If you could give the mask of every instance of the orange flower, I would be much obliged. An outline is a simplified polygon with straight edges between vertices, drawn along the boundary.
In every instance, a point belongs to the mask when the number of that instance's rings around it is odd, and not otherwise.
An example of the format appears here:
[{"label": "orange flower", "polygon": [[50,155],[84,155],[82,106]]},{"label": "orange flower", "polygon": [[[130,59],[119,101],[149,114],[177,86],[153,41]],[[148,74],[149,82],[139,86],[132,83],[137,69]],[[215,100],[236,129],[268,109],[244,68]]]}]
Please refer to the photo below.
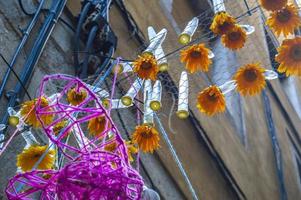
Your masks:
[{"label": "orange flower", "polygon": [[248,95],[252,96],[257,94],[261,92],[265,87],[266,86],[265,77],[264,75],[265,69],[263,68],[258,64],[247,64],[239,69],[236,73],[233,78],[236,81],[237,85],[237,91],[241,94],[245,96]]},{"label": "orange flower", "polygon": [[297,8],[292,4],[289,4],[280,10],[276,11],[273,12],[270,16],[267,21],[267,25],[272,29],[277,36],[280,36],[282,32],[283,33],[285,37],[290,34],[294,34],[294,30],[300,26],[301,22]]},{"label": "orange flower", "polygon": [[213,21],[210,27],[211,31],[217,35],[222,35],[227,33],[235,27],[236,22],[235,18],[234,18],[226,12],[224,11],[220,12],[218,12],[214,17]]},{"label": "orange flower", "polygon": [[274,11],[279,10],[285,6],[288,2],[288,0],[259,0],[260,5],[265,9],[269,11]]},{"label": "orange flower", "polygon": [[105,116],[101,116],[97,117],[90,119],[88,125],[88,129],[89,133],[93,136],[97,136],[101,134],[102,134],[106,127],[108,128],[110,127],[109,123],[106,118]]},{"label": "orange flower", "polygon": [[199,70],[205,72],[209,71],[209,67],[212,63],[211,59],[209,57],[209,49],[205,47],[205,44],[195,44],[197,45],[190,46],[190,47],[186,49],[181,51],[181,58],[180,58],[182,63],[186,63],[186,69],[191,73],[193,73]]},{"label": "orange flower", "polygon": [[218,113],[223,112],[225,111],[226,105],[225,98],[221,91],[218,87],[214,85],[207,88],[200,92],[197,99],[198,103],[197,106],[200,111],[201,112],[206,114],[210,116],[214,115]]},{"label": "orange flower", "polygon": [[132,138],[133,143],[139,144],[138,145],[138,146],[142,151],[147,153],[148,152],[152,153],[152,152],[160,147],[159,143],[160,139],[158,131],[153,127],[148,125],[139,125],[141,126],[136,126],[135,132],[133,133]]},{"label": "orange flower", "polygon": [[278,54],[275,58],[275,59],[280,65],[278,69],[279,73],[286,73],[287,76],[292,75],[294,75],[301,76],[301,37],[297,37],[293,39],[288,39],[284,40],[282,44],[278,49]]},{"label": "orange flower", "polygon": [[231,30],[227,33],[223,35],[221,40],[225,47],[226,47],[232,50],[236,50],[242,48],[245,44],[247,36],[246,31],[242,28],[241,27],[236,25],[237,26],[234,26],[232,30]]},{"label": "orange flower", "polygon": [[155,58],[153,55],[145,53],[141,56],[139,56],[137,60],[133,62],[133,71],[136,72],[139,77],[143,79],[147,79],[156,80],[157,76],[157,74],[159,71],[159,67]]},{"label": "orange flower", "polygon": [[[34,99],[34,100],[27,101],[23,103],[21,108],[20,111],[21,115],[24,119],[25,123],[34,127],[35,128],[39,128],[42,126],[36,115],[36,111],[35,107],[37,106],[38,99]],[[40,119],[41,117],[41,119],[45,125],[49,125],[53,120],[54,116],[53,114],[41,114]],[[48,101],[45,97],[41,97],[40,102],[40,108],[44,108],[50,105]],[[51,108],[46,108],[48,109],[44,109],[43,112],[51,111]]]},{"label": "orange flower", "polygon": [[87,93],[83,88],[79,88],[81,89],[79,90],[75,88],[74,88],[70,90],[69,90],[67,94],[67,100],[70,104],[74,106],[78,105],[83,102],[86,98],[87,97]]}]

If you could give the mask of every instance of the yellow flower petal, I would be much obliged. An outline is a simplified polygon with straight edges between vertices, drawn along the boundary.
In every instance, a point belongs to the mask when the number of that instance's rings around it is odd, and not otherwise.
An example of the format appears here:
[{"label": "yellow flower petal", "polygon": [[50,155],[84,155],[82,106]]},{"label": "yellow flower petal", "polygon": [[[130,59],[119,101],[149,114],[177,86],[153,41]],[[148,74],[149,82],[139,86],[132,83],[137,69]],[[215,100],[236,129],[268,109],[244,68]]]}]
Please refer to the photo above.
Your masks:
[{"label": "yellow flower petal", "polygon": [[[43,146],[31,145],[28,149],[24,149],[22,153],[17,156],[17,166],[21,168],[23,172],[24,171],[31,171],[35,165],[37,163],[48,147],[47,145]],[[44,157],[40,163],[38,164],[37,169],[45,170],[47,169],[51,169],[54,163],[55,159],[55,151],[53,150],[49,150]]]},{"label": "yellow flower petal", "polygon": [[205,47],[205,44],[198,44],[191,46],[188,48],[181,51],[181,58],[180,56],[181,62],[186,63],[186,69],[191,73],[193,73],[197,71],[201,71],[205,72],[209,71],[209,67],[212,63],[211,59],[209,57],[209,49]]},{"label": "yellow flower petal", "polygon": [[141,126],[137,126],[134,133],[133,132],[132,139],[133,143],[134,143],[138,144],[139,148],[140,149],[144,152],[148,152],[152,153],[152,152],[160,147],[159,143],[160,139],[158,131],[153,127],[152,126],[144,125],[139,125]]},{"label": "yellow flower petal", "polygon": [[143,79],[147,79],[156,80],[157,78],[157,74],[159,71],[159,67],[156,60],[154,56],[149,54],[143,54],[143,55],[138,57],[138,59],[134,61],[133,66],[133,71],[136,72],[139,77]]},{"label": "yellow flower petal", "polygon": [[225,111],[226,105],[225,98],[221,91],[218,87],[214,85],[207,88],[200,92],[197,99],[198,101],[197,106],[200,111],[201,112],[206,114],[209,116],[216,115],[214,114],[220,113]]},{"label": "yellow flower petal", "polygon": [[245,96],[248,95],[252,96],[257,94],[261,92],[265,87],[266,85],[264,73],[265,69],[263,68],[258,64],[247,64],[239,69],[234,76],[234,80],[236,81],[237,85],[237,90],[240,94]]}]

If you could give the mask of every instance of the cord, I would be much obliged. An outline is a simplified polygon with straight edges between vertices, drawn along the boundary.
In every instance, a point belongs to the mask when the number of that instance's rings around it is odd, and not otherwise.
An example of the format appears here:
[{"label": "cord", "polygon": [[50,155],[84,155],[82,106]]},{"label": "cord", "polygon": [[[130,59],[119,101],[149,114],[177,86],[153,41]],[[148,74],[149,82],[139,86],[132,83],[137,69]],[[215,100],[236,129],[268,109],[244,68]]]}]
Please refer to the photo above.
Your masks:
[{"label": "cord", "polygon": [[24,85],[20,78],[15,71],[10,65],[8,62],[0,52],[0,56],[9,68],[13,73],[24,90],[29,99],[32,100],[32,99],[28,91]]}]

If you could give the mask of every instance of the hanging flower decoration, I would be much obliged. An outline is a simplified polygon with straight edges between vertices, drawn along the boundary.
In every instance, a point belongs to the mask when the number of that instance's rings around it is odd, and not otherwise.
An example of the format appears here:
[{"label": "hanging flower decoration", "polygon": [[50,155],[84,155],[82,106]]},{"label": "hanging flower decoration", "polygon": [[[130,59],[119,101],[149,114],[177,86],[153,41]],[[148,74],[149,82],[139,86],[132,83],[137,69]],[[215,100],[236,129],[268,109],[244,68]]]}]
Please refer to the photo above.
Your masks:
[{"label": "hanging flower decoration", "polygon": [[153,151],[159,148],[160,147],[159,143],[160,139],[158,131],[152,126],[148,125],[139,125],[141,126],[136,126],[136,128],[132,136],[132,142],[136,144],[138,144],[139,150],[140,148],[143,152],[148,153],[148,152],[153,153]]},{"label": "hanging flower decoration", "polygon": [[128,157],[130,162],[133,162],[134,160],[132,153],[133,154],[137,154],[138,152],[138,148],[131,142],[133,141],[126,141],[127,151]]},{"label": "hanging flower decoration", "polygon": [[276,11],[282,9],[288,2],[288,0],[259,0],[260,5],[265,9],[269,11]]},{"label": "hanging flower decoration", "polygon": [[247,37],[246,31],[244,29],[237,25],[235,25],[232,30],[231,30],[227,33],[223,35],[221,39],[224,46],[232,50],[237,50],[242,48],[245,44]]},{"label": "hanging flower decoration", "polygon": [[[56,124],[53,128],[53,133],[57,136],[59,135],[62,130],[64,130],[64,129],[67,125],[68,124],[67,120],[62,120]],[[66,135],[68,135],[67,133]]]},{"label": "hanging flower decoration", "polygon": [[97,117],[90,119],[88,125],[88,129],[89,133],[93,136],[98,136],[104,132],[106,128],[109,128],[109,121],[108,123],[105,116],[100,116],[98,117]]},{"label": "hanging flower decoration", "polygon": [[[24,118],[25,123],[34,127],[34,128],[38,128],[42,127],[42,126],[38,118],[37,119],[36,111],[35,107],[37,106],[38,99],[34,99],[34,100],[27,101],[23,103],[21,108],[20,111],[21,116]],[[40,117],[41,121],[46,125],[48,125],[53,121],[54,115],[52,114],[41,114]],[[51,108],[45,108],[49,106],[49,102],[48,101],[45,97],[41,97],[40,100],[40,108],[41,108],[45,111],[51,111]]]},{"label": "hanging flower decoration", "polygon": [[209,54],[210,50],[204,46],[206,45],[201,43],[200,44],[196,44],[191,46],[188,48],[181,51],[181,55],[180,59],[182,63],[186,63],[186,69],[191,73],[193,73],[200,70],[201,71],[205,72],[209,71],[209,67],[212,63],[211,59],[209,58]]},{"label": "hanging flower decoration", "polygon": [[216,115],[214,114],[220,113],[225,111],[226,105],[225,98],[223,94],[219,88],[215,85],[214,85],[207,88],[200,92],[197,98],[197,106],[200,111],[201,112],[206,114],[209,116]]},{"label": "hanging flower decoration", "polygon": [[222,35],[227,33],[235,27],[236,22],[235,18],[234,18],[226,12],[224,11],[220,12],[218,12],[214,17],[213,21],[210,27],[210,29],[214,34],[218,35]]},{"label": "hanging flower decoration", "polygon": [[138,57],[138,59],[133,62],[133,71],[137,73],[138,77],[142,78],[143,79],[147,79],[156,80],[157,76],[157,74],[159,71],[159,67],[155,58],[153,55],[146,53]]},{"label": "hanging flower decoration", "polygon": [[278,68],[278,72],[283,73],[284,73],[288,76],[290,75],[294,75],[301,76],[301,37],[297,37],[293,39],[288,39],[284,40],[282,44],[278,49],[278,54],[275,58],[275,59],[280,65]]},{"label": "hanging flower decoration", "polygon": [[240,68],[236,73],[233,78],[236,82],[237,86],[237,90],[241,95],[246,96],[248,95],[253,96],[259,93],[264,89],[266,85],[264,73],[265,69],[262,67],[258,63],[256,64],[248,64]]},{"label": "hanging flower decoration", "polygon": [[281,32],[286,37],[291,34],[294,34],[294,30],[300,26],[301,22],[301,20],[299,16],[297,8],[292,4],[289,4],[280,10],[276,11],[273,12],[268,19],[266,23],[274,32],[277,36],[281,36]]},{"label": "hanging flower decoration", "polygon": [[[23,152],[17,156],[17,167],[21,168],[23,172],[24,171],[31,171],[36,164],[39,160],[43,154],[44,154],[48,147],[48,145],[43,146],[33,145],[28,148],[23,150]],[[47,169],[51,169],[54,163],[55,157],[55,151],[51,149],[45,155],[41,162],[38,164],[37,169],[43,170]]]},{"label": "hanging flower decoration", "polygon": [[87,96],[87,92],[82,88],[78,89],[74,88],[70,90],[69,90],[67,94],[67,100],[71,105],[76,106],[83,102],[86,98]]}]

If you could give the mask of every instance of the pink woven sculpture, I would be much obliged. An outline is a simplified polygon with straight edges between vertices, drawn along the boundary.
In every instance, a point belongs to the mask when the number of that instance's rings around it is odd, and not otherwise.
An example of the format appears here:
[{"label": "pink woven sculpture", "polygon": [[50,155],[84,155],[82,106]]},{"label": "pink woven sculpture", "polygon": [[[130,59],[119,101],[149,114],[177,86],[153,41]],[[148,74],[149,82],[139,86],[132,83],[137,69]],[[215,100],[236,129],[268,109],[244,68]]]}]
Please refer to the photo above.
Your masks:
[{"label": "pink woven sculpture", "polygon": [[140,199],[142,191],[143,185],[142,179],[138,173],[130,167],[118,156],[104,152],[97,152],[99,151],[84,155],[83,158],[77,162],[72,163],[68,165],[59,173],[58,178],[57,189],[56,191],[59,199],[93,199],[97,200],[102,199],[106,200]]},{"label": "pink woven sculpture", "polygon": [[6,190],[6,192],[8,199],[37,199],[37,198],[45,200],[66,199],[83,200],[81,199],[97,200],[101,199],[106,200],[118,200],[129,199],[136,200],[141,198],[143,187],[143,182],[141,176],[123,160],[119,156],[105,152],[98,151],[94,151],[87,154],[84,154],[75,161],[67,165],[61,170],[57,172],[52,170],[42,171],[35,170],[31,172],[16,175],[13,179],[10,180]]},{"label": "pink woven sculpture", "polygon": [[[42,120],[40,121],[45,132],[52,142],[56,144],[59,147],[64,147],[76,153],[87,152],[93,149],[103,150],[109,144],[115,143],[117,148],[113,152],[119,155],[128,162],[128,158],[125,145],[113,122],[106,111],[103,107],[95,93],[84,83],[80,79],[64,75],[58,74],[56,75],[45,76],[42,82],[39,92],[39,97],[48,96],[51,102],[50,102],[49,106],[41,108],[40,103],[42,102],[38,100],[36,110],[37,116],[40,120],[42,115],[56,114],[53,122],[49,125],[44,124]],[[109,124],[102,133],[97,134],[97,137],[91,137],[87,134],[87,122],[93,118],[98,117],[99,116],[104,116]],[[75,87],[79,90],[84,90],[87,94],[87,96],[83,102],[76,106],[70,105],[66,100],[67,92]],[[65,84],[60,92],[51,96],[47,94],[47,84],[52,85],[54,81],[60,82],[60,84]],[[61,132],[57,137],[54,133],[53,127],[63,120],[68,121],[68,125]],[[78,145],[72,144],[67,144],[65,138],[70,132],[72,130],[76,139],[77,139]],[[70,158],[75,156],[65,153],[66,156]]]},{"label": "pink woven sculpture", "polygon": [[[143,188],[143,182],[142,178],[136,170],[129,164],[126,146],[116,127],[106,111],[101,104],[99,99],[94,92],[89,89],[86,84],[79,79],[64,75],[59,74],[47,76],[43,79],[39,92],[39,97],[35,108],[36,114],[41,123],[46,134],[49,138],[61,151],[69,160],[67,165],[60,170],[56,171],[52,170],[40,171],[36,170],[17,175],[9,181],[6,191],[8,199],[30,199],[37,198],[50,200],[59,199],[93,199],[97,200],[102,199],[106,200],[131,199],[140,199]],[[92,119],[99,116],[104,116],[110,125],[106,126],[102,132],[92,137],[87,134],[87,122]],[[82,89],[87,92],[86,99],[76,106],[69,105],[66,99],[67,92],[72,88]],[[52,85],[53,81],[58,81],[62,86],[63,90],[53,95],[47,94],[47,84]],[[57,136],[54,132],[54,127],[63,120],[67,121],[66,127],[62,129]],[[52,123],[48,125],[43,123],[41,115],[54,115],[54,119]],[[67,142],[66,136],[72,133],[76,139],[72,144]],[[49,102],[48,106],[41,106],[41,97],[47,97]],[[110,145],[114,146],[110,150],[106,149]]]},{"label": "pink woven sculpture", "polygon": [[54,199],[55,195],[55,182],[51,180],[56,179],[57,172],[52,170],[39,171],[35,170],[33,171],[21,174],[18,174],[8,182],[8,185],[6,189],[6,194],[8,199],[13,200],[17,200],[38,199],[49,200]]}]

